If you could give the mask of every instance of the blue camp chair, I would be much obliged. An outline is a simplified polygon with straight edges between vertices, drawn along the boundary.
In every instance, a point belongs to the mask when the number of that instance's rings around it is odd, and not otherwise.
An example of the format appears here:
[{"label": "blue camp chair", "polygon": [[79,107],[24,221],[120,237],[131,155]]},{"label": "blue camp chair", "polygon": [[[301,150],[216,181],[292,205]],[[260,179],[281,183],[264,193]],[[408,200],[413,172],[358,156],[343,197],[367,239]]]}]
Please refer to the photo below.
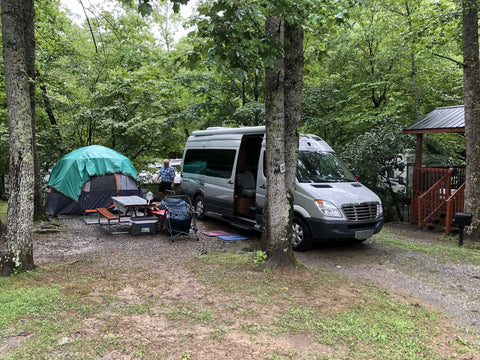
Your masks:
[{"label": "blue camp chair", "polygon": [[196,226],[196,219],[194,215],[195,213],[192,205],[188,196],[183,195],[166,196],[159,205],[159,207],[165,209],[165,213],[162,220],[162,230],[170,237],[173,243],[175,237],[182,235],[189,235],[191,230],[192,230],[197,241],[199,240],[197,233],[198,229]]}]

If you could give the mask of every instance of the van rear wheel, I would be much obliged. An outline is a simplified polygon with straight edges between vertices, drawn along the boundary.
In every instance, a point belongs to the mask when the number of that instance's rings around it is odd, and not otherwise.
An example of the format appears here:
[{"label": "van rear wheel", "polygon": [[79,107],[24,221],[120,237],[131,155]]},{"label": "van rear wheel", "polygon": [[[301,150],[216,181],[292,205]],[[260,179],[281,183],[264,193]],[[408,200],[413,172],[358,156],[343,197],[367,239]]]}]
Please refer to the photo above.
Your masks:
[{"label": "van rear wheel", "polygon": [[305,251],[311,248],[311,243],[312,241],[309,229],[304,219],[299,216],[294,216],[292,226],[292,244],[293,250],[298,251]]},{"label": "van rear wheel", "polygon": [[204,199],[202,195],[197,195],[194,200],[194,204],[193,204],[197,219],[202,220],[205,218],[205,206]]}]

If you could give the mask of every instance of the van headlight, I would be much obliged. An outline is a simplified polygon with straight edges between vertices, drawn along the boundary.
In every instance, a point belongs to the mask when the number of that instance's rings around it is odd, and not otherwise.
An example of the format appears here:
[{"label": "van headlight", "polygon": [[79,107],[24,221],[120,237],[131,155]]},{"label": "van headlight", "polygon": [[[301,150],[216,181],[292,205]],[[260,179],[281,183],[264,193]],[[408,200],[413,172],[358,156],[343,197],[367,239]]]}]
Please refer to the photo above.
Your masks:
[{"label": "van headlight", "polygon": [[325,216],[330,217],[341,218],[343,217],[341,211],[333,204],[329,202],[321,200],[315,200],[315,202],[321,213]]}]

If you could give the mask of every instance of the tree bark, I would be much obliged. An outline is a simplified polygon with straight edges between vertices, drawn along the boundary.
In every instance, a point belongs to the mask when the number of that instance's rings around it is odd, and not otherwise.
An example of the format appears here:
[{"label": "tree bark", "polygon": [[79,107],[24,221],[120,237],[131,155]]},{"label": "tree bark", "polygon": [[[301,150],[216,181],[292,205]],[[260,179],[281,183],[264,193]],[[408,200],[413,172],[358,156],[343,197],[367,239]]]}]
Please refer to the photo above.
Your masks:
[{"label": "tree bark", "polygon": [[[285,164],[285,139],[284,70],[284,59],[278,55],[274,67],[267,67],[265,85],[266,137],[266,162],[267,188],[266,205],[264,209],[264,221],[265,225],[262,241],[262,248],[268,255],[266,266],[271,267],[290,267],[296,265],[296,261],[292,251],[289,219],[291,211],[291,206],[288,200],[288,191],[286,183],[286,168],[292,164]],[[284,23],[279,17],[269,17],[266,21],[266,34],[279,44],[283,43],[284,37]]]},{"label": "tree bark", "polygon": [[463,20],[463,49],[464,71],[464,95],[465,117],[466,159],[465,211],[472,213],[472,225],[466,230],[466,238],[473,240],[480,240],[480,146],[479,142],[480,136],[480,74],[479,53],[478,30],[478,7],[477,0],[462,0]]},{"label": "tree bark", "polygon": [[284,92],[285,128],[284,138],[286,173],[286,181],[287,198],[290,212],[288,229],[288,238],[292,238],[292,223],[294,212],[294,199],[299,141],[298,129],[301,124],[301,113],[303,82],[303,74],[304,60],[303,45],[304,33],[301,26],[285,22],[285,33],[284,37],[285,41],[284,49],[285,55],[285,77]]},{"label": "tree bark", "polygon": [[35,115],[36,103],[36,85],[35,50],[36,46],[35,37],[35,18],[34,1],[24,1],[24,37],[25,51],[26,67],[29,83],[29,89],[32,119],[32,146],[34,166],[34,185],[33,189],[34,193],[34,219],[39,220],[45,217],[41,187],[42,184],[40,170],[36,139],[36,119]]},{"label": "tree bark", "polygon": [[29,67],[34,59],[34,55],[26,50],[32,43],[26,44],[26,37],[30,37],[34,19],[28,16],[33,15],[33,0],[20,1],[16,0],[1,0],[1,7],[4,65],[9,128],[10,160],[10,194],[8,204],[6,248],[7,253],[1,257],[0,264],[3,274],[16,270],[21,271],[34,269],[32,240],[33,218],[34,158],[33,153],[33,133],[32,129],[34,104],[31,103],[31,79],[29,75]]}]

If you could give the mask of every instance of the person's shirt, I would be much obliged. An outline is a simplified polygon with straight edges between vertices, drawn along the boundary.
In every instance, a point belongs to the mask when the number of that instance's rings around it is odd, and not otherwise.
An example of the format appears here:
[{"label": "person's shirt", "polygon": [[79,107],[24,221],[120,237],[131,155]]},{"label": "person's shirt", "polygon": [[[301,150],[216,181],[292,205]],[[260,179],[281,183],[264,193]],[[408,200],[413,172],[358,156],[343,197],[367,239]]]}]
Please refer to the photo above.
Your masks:
[{"label": "person's shirt", "polygon": [[160,181],[163,182],[173,182],[175,177],[175,172],[172,166],[165,167],[164,165],[159,169]]}]

